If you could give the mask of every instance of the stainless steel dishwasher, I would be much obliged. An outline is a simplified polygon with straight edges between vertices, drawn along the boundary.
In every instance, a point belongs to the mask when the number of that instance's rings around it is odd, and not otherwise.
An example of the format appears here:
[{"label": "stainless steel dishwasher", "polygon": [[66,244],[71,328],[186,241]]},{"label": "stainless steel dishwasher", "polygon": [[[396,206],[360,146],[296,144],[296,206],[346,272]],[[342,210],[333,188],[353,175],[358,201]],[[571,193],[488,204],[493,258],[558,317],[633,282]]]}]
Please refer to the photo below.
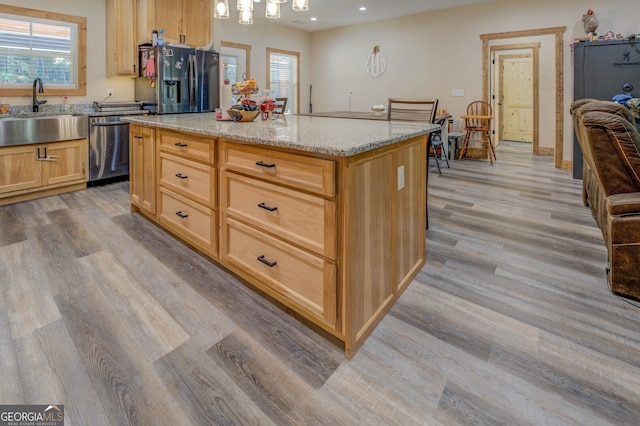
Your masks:
[{"label": "stainless steel dishwasher", "polygon": [[109,115],[107,116],[93,116],[89,117],[89,178],[88,185],[92,186],[100,183],[114,181],[127,178],[129,173],[129,123],[124,121],[120,121],[120,116],[116,115]]}]

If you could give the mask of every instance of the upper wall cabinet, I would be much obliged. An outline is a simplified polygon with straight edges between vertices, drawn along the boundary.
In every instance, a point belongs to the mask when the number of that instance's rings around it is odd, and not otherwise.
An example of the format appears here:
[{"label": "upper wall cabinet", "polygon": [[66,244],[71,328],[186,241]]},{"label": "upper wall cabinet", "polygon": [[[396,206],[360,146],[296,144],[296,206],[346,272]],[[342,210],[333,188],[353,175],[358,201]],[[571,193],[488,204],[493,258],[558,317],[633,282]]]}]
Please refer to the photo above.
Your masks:
[{"label": "upper wall cabinet", "polygon": [[137,63],[137,0],[106,0],[106,50],[107,54],[106,63],[108,77],[115,76],[135,76]]},{"label": "upper wall cabinet", "polygon": [[210,31],[210,0],[139,0],[139,17],[138,40],[139,44],[151,42],[152,31],[164,29],[164,36],[166,44],[170,42],[185,44],[192,46],[205,46],[211,38]]}]

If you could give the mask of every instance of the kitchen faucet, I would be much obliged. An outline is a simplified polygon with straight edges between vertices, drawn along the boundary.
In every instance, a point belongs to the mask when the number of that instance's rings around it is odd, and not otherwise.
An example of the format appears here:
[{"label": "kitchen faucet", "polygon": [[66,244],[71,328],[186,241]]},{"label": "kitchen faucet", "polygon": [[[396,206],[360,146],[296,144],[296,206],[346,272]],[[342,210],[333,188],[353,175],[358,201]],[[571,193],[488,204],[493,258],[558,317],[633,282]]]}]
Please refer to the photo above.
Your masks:
[{"label": "kitchen faucet", "polygon": [[44,93],[43,84],[41,79],[40,78],[36,78],[33,83],[33,89],[32,104],[33,106],[32,111],[35,112],[39,112],[39,105],[41,105],[47,102],[47,100],[38,101],[37,99],[36,90],[36,85],[38,85],[38,93]]}]

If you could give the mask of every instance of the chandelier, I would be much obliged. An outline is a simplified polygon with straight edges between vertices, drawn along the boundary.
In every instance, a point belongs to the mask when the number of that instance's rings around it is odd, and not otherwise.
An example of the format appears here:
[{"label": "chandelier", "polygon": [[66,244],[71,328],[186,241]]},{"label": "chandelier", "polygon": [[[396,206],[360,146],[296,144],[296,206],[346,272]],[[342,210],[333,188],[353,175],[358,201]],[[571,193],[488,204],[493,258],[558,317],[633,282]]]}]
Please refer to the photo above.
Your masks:
[{"label": "chandelier", "polygon": [[[253,24],[254,0],[236,0],[240,24]],[[265,17],[271,19],[276,19],[280,18],[280,5],[287,2],[287,0],[266,0]],[[220,19],[228,19],[230,16],[229,0],[215,0],[214,11],[214,17]],[[309,8],[309,0],[292,0],[292,9],[296,11],[307,11]],[[260,0],[256,0],[256,2],[260,2]]]}]

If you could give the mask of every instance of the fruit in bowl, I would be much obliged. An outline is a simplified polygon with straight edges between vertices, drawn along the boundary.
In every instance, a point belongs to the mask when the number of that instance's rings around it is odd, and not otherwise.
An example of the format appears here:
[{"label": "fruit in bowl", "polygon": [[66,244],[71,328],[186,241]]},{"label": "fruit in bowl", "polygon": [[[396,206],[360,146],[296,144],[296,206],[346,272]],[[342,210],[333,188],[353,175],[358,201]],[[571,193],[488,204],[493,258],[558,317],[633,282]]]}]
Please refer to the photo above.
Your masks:
[{"label": "fruit in bowl", "polygon": [[383,105],[373,105],[371,108],[372,111],[374,111],[375,115],[379,115],[385,110],[385,106]]},{"label": "fruit in bowl", "polygon": [[234,122],[250,122],[254,120],[260,113],[260,111],[256,109],[251,111],[247,110],[241,110],[232,108],[227,110],[229,115]]}]

